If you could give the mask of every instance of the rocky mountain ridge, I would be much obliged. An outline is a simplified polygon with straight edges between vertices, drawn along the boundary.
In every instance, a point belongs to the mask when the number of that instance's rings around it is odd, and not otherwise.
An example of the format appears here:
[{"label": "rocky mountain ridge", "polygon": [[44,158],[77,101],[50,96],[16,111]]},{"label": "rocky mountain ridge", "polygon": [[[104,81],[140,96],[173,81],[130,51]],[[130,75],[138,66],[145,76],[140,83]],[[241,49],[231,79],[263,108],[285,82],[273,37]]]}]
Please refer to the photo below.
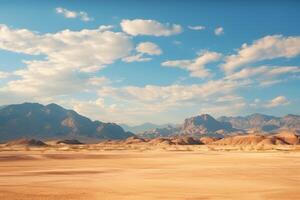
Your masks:
[{"label": "rocky mountain ridge", "polygon": [[278,117],[267,115],[256,113],[251,115],[250,115],[242,117],[243,116],[231,117],[225,117],[225,116],[218,118],[219,121],[224,122],[231,123],[234,128],[247,130],[248,129],[253,129],[261,131],[270,132],[275,131],[281,129],[287,129],[300,130],[300,116],[298,115],[294,115],[290,114],[282,117]]},{"label": "rocky mountain ridge", "polygon": [[106,123],[98,121],[93,121],[88,118],[81,115],[72,110],[68,110],[56,104],[50,104],[45,106],[37,103],[24,103],[22,104],[8,105],[0,109],[0,141],[4,141],[21,138],[30,138],[45,139],[54,138],[58,139],[69,138],[88,139],[86,138],[101,139],[124,139],[133,135],[132,133],[126,132],[118,125],[114,123]]}]

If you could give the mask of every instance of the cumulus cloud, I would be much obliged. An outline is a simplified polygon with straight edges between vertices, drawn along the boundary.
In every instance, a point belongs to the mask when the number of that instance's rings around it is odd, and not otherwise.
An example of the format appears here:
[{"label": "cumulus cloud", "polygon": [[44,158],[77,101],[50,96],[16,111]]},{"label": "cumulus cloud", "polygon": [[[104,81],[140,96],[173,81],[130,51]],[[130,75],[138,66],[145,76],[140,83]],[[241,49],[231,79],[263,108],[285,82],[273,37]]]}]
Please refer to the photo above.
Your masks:
[{"label": "cumulus cloud", "polygon": [[120,88],[106,87],[101,88],[98,93],[103,97],[107,96],[123,101],[138,101],[143,103],[147,103],[154,106],[154,104],[161,105],[177,105],[186,102],[196,101],[200,99],[204,100],[215,95],[222,95],[227,94],[234,90],[242,85],[242,82],[236,83],[238,82],[219,80],[214,81],[209,81],[206,83],[198,85],[199,84],[187,85],[173,85],[165,86],[147,85],[144,87],[129,86]]},{"label": "cumulus cloud", "polygon": [[56,10],[56,13],[61,14],[65,17],[68,18],[79,18],[81,20],[86,22],[91,21],[94,19],[90,17],[89,17],[87,13],[83,11],[79,11],[79,12],[69,10],[61,7],[58,7],[54,10]]},{"label": "cumulus cloud", "polygon": [[13,73],[18,78],[7,83],[4,89],[15,92],[24,93],[28,95],[46,95],[44,94],[58,95],[67,94],[78,91],[83,91],[90,87],[89,79],[95,76],[88,73],[97,71],[114,62],[118,59],[128,56],[133,48],[131,39],[124,33],[108,31],[103,31],[103,28],[93,29],[84,29],[80,31],[75,31],[65,30],[55,33],[40,34],[24,29],[12,29],[4,25],[0,25],[0,49],[32,55],[42,55],[46,58],[39,60],[24,61],[26,68]]},{"label": "cumulus cloud", "polygon": [[222,27],[217,27],[214,31],[215,35],[219,36],[223,34],[224,34],[224,28]]},{"label": "cumulus cloud", "polygon": [[158,55],[162,54],[162,51],[159,46],[154,43],[150,42],[142,42],[141,44],[140,42],[136,48],[137,53],[138,52],[147,54],[152,55]]},{"label": "cumulus cloud", "polygon": [[300,67],[296,66],[261,66],[257,67],[248,67],[241,70],[232,74],[229,75],[225,78],[237,80],[238,79],[242,79],[251,78],[256,76],[257,77],[258,76],[266,80],[266,79],[270,79],[281,75],[287,74],[291,74],[300,73]]},{"label": "cumulus cloud", "polygon": [[241,69],[241,70],[234,73],[228,75],[224,77],[224,79],[231,80],[249,80],[252,84],[252,85],[265,87],[280,83],[289,79],[289,78],[298,74],[300,74],[300,67],[296,66],[260,66],[256,67],[248,67]]},{"label": "cumulus cloud", "polygon": [[281,35],[274,35],[272,36],[266,36],[260,39],[253,42],[253,44],[249,45],[245,43],[238,51],[237,54],[226,57],[225,62],[223,68],[227,73],[231,73],[242,65],[255,62],[264,60],[268,60],[276,58],[291,58],[296,56],[300,54],[300,36],[294,37],[285,37]]},{"label": "cumulus cloud", "polygon": [[192,60],[174,60],[166,61],[162,63],[162,66],[169,67],[177,67],[186,70],[190,72],[190,76],[194,77],[205,78],[210,76],[211,74],[210,70],[209,70],[204,66],[207,64],[211,62],[215,62],[221,59],[222,55],[219,53],[215,52],[205,51],[198,55],[198,57]]},{"label": "cumulus cloud", "polygon": [[146,57],[144,57],[143,53],[140,53],[126,57],[123,58],[122,61],[127,63],[136,62],[146,62],[152,60],[152,58]]},{"label": "cumulus cloud", "polygon": [[162,51],[159,46],[154,43],[150,42],[142,42],[138,44],[135,50],[136,50],[136,54],[131,55],[126,57],[121,60],[128,63],[135,62],[146,62],[152,60],[152,58],[144,56],[146,55],[144,54],[151,55],[158,55],[162,54]]},{"label": "cumulus cloud", "polygon": [[189,29],[199,31],[204,30],[207,28],[204,26],[188,26]]},{"label": "cumulus cloud", "polygon": [[[247,83],[243,81],[231,81],[220,79],[222,80],[214,80],[201,84],[184,85],[178,84],[173,84],[165,86],[153,85],[148,85],[140,87],[136,86],[113,87],[107,86],[100,88],[98,92],[99,97],[105,99],[109,98],[119,108],[121,114],[125,109],[127,118],[123,120],[141,120],[139,116],[149,116],[153,120],[161,120],[170,121],[174,116],[174,120],[178,120],[182,121],[184,117],[181,115],[170,116],[170,113],[175,113],[184,110],[192,115],[196,114],[203,108],[212,108],[216,106],[221,109],[221,107],[226,107],[226,105],[239,105],[242,110],[243,98],[233,94],[236,90],[242,87],[246,87]],[[228,113],[223,108],[224,114],[232,114],[232,110],[238,112],[237,106],[236,109],[227,109]],[[163,117],[162,116],[168,117],[167,119]]]},{"label": "cumulus cloud", "polygon": [[167,36],[179,34],[182,32],[182,28],[180,25],[176,24],[172,24],[166,23],[168,24],[163,24],[159,22],[154,20],[149,20],[137,19],[131,20],[125,19],[121,21],[121,27],[123,31],[130,35],[136,36],[138,35],[142,35],[163,36]]},{"label": "cumulus cloud", "polygon": [[270,108],[281,106],[290,104],[290,101],[284,96],[279,96],[269,101],[265,106],[265,107]]}]

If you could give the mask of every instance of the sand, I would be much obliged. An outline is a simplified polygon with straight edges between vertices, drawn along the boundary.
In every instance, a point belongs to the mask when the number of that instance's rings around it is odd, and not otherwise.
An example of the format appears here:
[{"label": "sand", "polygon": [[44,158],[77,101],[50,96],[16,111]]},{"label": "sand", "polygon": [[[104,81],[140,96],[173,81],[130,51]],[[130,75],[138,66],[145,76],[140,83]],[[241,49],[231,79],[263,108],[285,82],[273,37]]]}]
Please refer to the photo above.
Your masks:
[{"label": "sand", "polygon": [[258,199],[282,200],[287,199],[300,199],[300,152],[283,152],[279,151],[271,152],[242,152],[198,151],[170,151],[156,150],[141,152],[128,150],[120,151],[60,151],[6,151],[0,152],[0,199],[11,200],[51,200],[86,199],[98,200],[130,200],[167,199],[171,200],[184,199],[188,200],[237,199],[247,199],[251,200]]}]

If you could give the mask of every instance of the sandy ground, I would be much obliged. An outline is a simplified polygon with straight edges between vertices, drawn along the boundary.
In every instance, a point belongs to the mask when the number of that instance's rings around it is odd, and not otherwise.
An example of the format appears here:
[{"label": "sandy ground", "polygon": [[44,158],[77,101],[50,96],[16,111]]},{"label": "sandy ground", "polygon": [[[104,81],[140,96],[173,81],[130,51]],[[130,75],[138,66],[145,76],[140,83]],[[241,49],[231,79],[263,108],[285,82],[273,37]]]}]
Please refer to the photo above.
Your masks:
[{"label": "sandy ground", "polygon": [[258,199],[282,200],[287,199],[300,199],[300,152],[252,152],[178,151],[169,152],[160,150],[143,152],[126,151],[111,151],[101,152],[97,151],[81,152],[64,152],[16,151],[0,152],[0,199],[7,200],[39,200],[44,199],[48,200],[89,199],[109,200],[113,199],[122,200],[167,199],[173,200],[180,199],[192,200],[231,199],[247,199],[251,200]]}]

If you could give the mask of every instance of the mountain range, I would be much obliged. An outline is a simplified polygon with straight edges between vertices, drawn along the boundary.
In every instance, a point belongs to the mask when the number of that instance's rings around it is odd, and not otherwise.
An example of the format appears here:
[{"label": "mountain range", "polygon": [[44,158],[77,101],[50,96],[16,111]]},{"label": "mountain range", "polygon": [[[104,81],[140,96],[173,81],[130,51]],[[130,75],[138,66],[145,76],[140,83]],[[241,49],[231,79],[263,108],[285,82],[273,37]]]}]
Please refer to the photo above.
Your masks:
[{"label": "mountain range", "polygon": [[265,115],[256,113],[251,115],[250,115],[242,117],[243,116],[231,117],[227,117],[225,116],[218,118],[219,121],[224,122],[231,123],[234,128],[239,129],[254,129],[267,132],[279,130],[277,129],[287,129],[300,130],[300,116],[298,115],[292,115],[290,114],[282,117],[278,117],[267,115]]},{"label": "mountain range", "polygon": [[124,139],[133,135],[132,133],[126,132],[118,125],[114,123],[106,123],[98,121],[93,121],[88,118],[83,116],[72,110],[68,110],[56,104],[50,104],[45,106],[37,103],[25,103],[21,104],[3,106],[0,110],[0,141],[5,141],[20,138],[54,139],[72,138],[76,138],[84,140],[89,139]]},{"label": "mountain range", "polygon": [[132,132],[136,134],[145,132],[146,131],[152,130],[158,128],[167,128],[169,126],[176,126],[172,124],[164,124],[160,125],[152,123],[146,122],[148,123],[144,123],[139,125],[132,126],[125,124],[120,124],[120,125],[124,130]]},{"label": "mountain range", "polygon": [[254,114],[246,116],[228,117],[224,116],[216,119],[207,114],[203,114],[185,119],[182,125],[173,125],[169,124],[163,125],[158,125],[147,123],[133,127],[122,125],[126,131],[120,126],[114,123],[106,123],[99,121],[93,121],[88,118],[83,116],[72,110],[68,110],[56,104],[43,105],[36,103],[25,103],[5,106],[0,107],[0,142],[16,139],[23,138],[50,139],[69,139],[92,140],[119,139],[125,139],[135,135],[127,130],[134,132],[139,136],[145,138],[150,138],[176,136],[180,135],[197,137],[210,136],[221,138],[230,135],[245,133],[252,131],[270,133],[285,129],[300,130],[300,116],[296,115],[287,115],[282,117],[278,117],[260,114]]},{"label": "mountain range", "polygon": [[178,135],[186,135],[196,137],[201,137],[205,136],[222,138],[227,135],[244,134],[252,131],[268,133],[272,133],[278,131],[282,129],[300,130],[300,116],[290,114],[282,117],[278,117],[260,114],[254,114],[242,117],[241,116],[235,117],[228,117],[224,116],[216,119],[211,116],[207,114],[204,114],[185,119],[181,126],[175,127],[170,126],[166,128],[158,128],[146,131],[137,135],[148,138],[159,137],[164,137]]}]

